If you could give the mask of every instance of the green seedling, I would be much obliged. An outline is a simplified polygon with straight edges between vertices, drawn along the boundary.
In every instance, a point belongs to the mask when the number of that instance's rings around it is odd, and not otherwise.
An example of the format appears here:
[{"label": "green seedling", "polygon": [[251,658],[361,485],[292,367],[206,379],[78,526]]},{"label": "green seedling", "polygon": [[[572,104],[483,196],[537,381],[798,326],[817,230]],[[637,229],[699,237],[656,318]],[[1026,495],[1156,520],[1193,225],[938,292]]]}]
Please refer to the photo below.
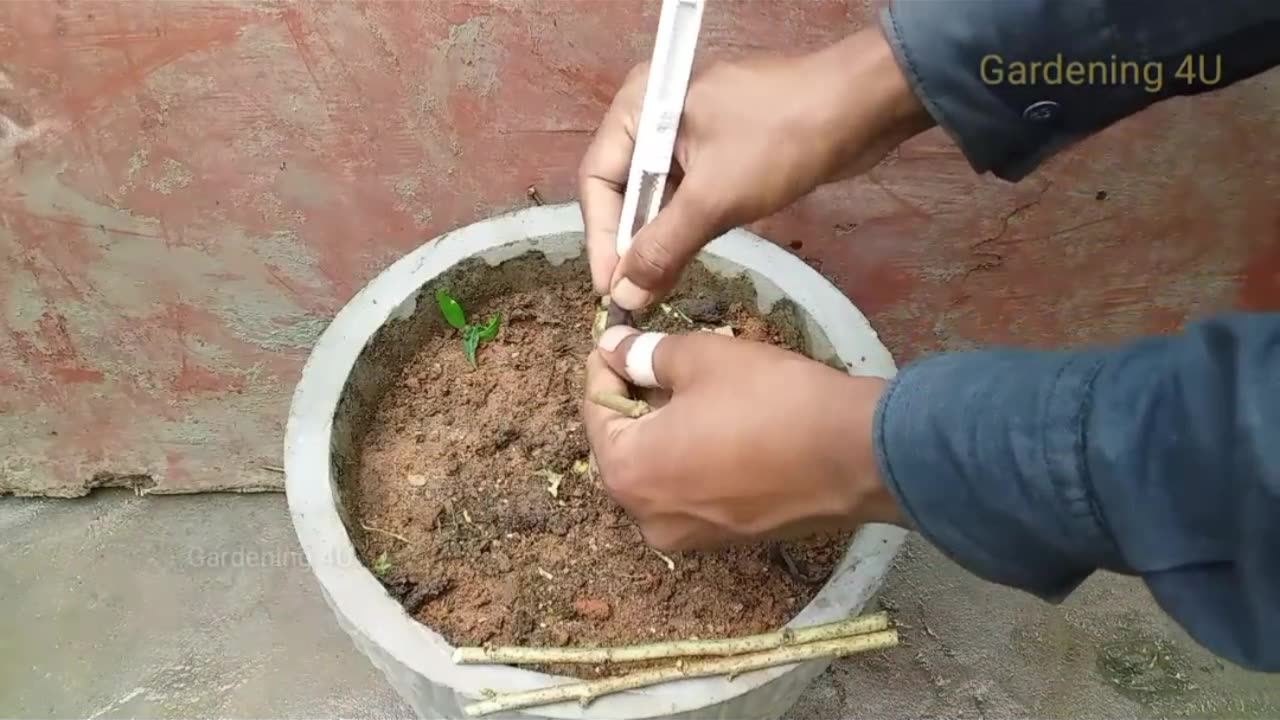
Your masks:
[{"label": "green seedling", "polygon": [[392,564],[389,559],[387,552],[383,551],[375,560],[371,568],[375,575],[379,577],[385,577],[392,567]]},{"label": "green seedling", "polygon": [[476,354],[480,344],[492,340],[497,336],[500,326],[500,315],[495,314],[483,325],[468,324],[463,306],[446,290],[442,288],[436,291],[437,303],[446,322],[462,334],[464,354],[472,367],[477,367]]}]

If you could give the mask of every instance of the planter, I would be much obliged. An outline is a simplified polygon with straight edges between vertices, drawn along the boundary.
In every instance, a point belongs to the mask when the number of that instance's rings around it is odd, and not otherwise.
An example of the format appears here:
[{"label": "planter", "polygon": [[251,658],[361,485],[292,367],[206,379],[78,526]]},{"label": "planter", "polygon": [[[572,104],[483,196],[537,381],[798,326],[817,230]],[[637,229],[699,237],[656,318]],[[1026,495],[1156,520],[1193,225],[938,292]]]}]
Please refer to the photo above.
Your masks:
[{"label": "planter", "polygon": [[[414,333],[426,326],[422,314],[439,312],[419,295],[424,285],[463,262],[477,257],[492,266],[529,253],[541,253],[553,265],[583,255],[581,221],[576,204],[526,209],[471,225],[429,242],[385,269],[345,306],[318,340],[304,369],[292,401],[285,442],[286,487],[290,511],[301,546],[340,625],[422,718],[461,718],[462,706],[479,698],[486,689],[503,692],[538,688],[568,680],[508,666],[455,666],[450,659],[452,649],[442,636],[410,617],[359,560],[349,534],[341,487],[362,423],[414,346]],[[698,261],[718,276],[743,275],[750,280],[762,309],[785,297],[797,306],[810,355],[847,368],[850,373],[888,377],[895,371],[892,359],[860,312],[834,287],[802,261],[745,230],[734,230],[709,245]],[[491,718],[776,718],[785,712],[828,661],[816,661],[750,673],[730,681],[720,678],[687,680],[601,698],[585,709],[569,702]],[[857,532],[843,560],[815,598],[793,620],[793,625],[825,622],[856,614],[880,585],[905,534],[890,526],[869,525]]]}]

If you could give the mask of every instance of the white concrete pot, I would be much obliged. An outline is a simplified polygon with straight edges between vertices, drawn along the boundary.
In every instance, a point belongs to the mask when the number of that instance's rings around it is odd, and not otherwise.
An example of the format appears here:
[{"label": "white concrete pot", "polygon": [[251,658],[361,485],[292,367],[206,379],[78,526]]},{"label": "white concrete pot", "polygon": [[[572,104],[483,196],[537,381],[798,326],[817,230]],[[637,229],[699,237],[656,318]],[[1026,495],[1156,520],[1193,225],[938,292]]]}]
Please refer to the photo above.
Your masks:
[{"label": "white concrete pot", "polygon": [[[577,204],[530,208],[480,222],[428,242],[387,268],[349,301],[316,343],[293,396],[284,447],[288,504],[300,544],[340,625],[422,718],[463,718],[462,706],[482,697],[482,690],[511,691],[532,689],[569,680],[506,666],[456,666],[450,661],[451,647],[442,636],[412,618],[359,561],[345,525],[335,459],[351,430],[345,420],[354,387],[387,382],[390,373],[363,368],[362,350],[378,330],[414,315],[419,288],[464,260],[479,257],[492,265],[531,252],[541,252],[554,264],[583,253],[581,221]],[[805,263],[746,230],[734,230],[710,244],[698,260],[718,275],[747,273],[763,308],[786,296],[799,308],[810,348],[829,358],[832,352],[854,374],[891,377],[895,364],[862,314],[839,291]],[[572,702],[490,717],[631,719],[652,718],[777,718],[793,705],[806,685],[828,665],[828,661],[813,661],[745,674],[731,681],[721,678],[686,680],[598,699],[585,709]],[[791,623],[812,625],[858,613],[883,580],[905,534],[894,526],[868,525],[856,534],[845,557],[826,585]]]}]

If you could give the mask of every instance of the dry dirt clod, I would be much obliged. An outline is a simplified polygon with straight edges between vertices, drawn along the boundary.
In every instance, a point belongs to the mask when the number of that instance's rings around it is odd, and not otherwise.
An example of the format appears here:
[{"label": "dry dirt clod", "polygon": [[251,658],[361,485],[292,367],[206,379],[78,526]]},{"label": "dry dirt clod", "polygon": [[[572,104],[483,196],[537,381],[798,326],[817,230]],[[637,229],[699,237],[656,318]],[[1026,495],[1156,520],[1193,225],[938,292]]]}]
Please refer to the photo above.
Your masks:
[{"label": "dry dirt clod", "polygon": [[513,566],[510,558],[504,552],[490,552],[490,559],[494,568],[503,573],[507,573],[511,572]]},{"label": "dry dirt clod", "polygon": [[420,518],[420,522],[423,528],[431,530],[436,529],[438,521],[443,511],[443,507],[439,505],[431,505],[426,508]]},{"label": "dry dirt clod", "polygon": [[414,473],[406,476],[406,480],[411,487],[424,487],[427,483],[426,475]]},{"label": "dry dirt clod", "polygon": [[608,602],[595,598],[579,598],[573,602],[574,611],[580,616],[587,619],[599,621],[608,619],[612,614],[612,608]]},{"label": "dry dirt clod", "polygon": [[723,301],[699,297],[685,300],[677,305],[683,314],[694,322],[712,325],[722,323],[725,317],[727,306]]},{"label": "dry dirt clod", "polygon": [[520,433],[517,428],[508,426],[501,429],[492,440],[492,448],[496,451],[505,449],[518,439],[520,438]]},{"label": "dry dirt clod", "polygon": [[452,583],[449,577],[435,577],[427,581],[421,582],[407,595],[403,602],[406,611],[412,614],[416,613],[425,603],[442,595],[450,589]]}]

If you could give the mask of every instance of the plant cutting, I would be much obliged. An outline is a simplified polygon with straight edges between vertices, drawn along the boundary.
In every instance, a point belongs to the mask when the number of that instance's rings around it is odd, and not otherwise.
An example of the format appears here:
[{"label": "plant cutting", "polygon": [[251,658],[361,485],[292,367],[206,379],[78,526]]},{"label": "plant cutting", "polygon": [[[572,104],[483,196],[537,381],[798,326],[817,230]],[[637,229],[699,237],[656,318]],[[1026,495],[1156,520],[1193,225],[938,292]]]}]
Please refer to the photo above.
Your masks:
[{"label": "plant cutting", "polygon": [[454,655],[454,662],[479,662],[481,657],[506,659],[511,662],[534,662],[536,658],[556,658],[561,661],[590,662],[601,657],[620,662],[672,657],[695,657],[718,656],[710,659],[680,660],[674,664],[594,681],[561,684],[537,690],[503,694],[494,693],[484,700],[466,706],[463,711],[469,716],[482,716],[498,712],[575,700],[585,707],[601,696],[675,680],[716,675],[736,676],[750,671],[822,657],[838,657],[897,646],[897,630],[890,629],[886,613],[877,614],[816,626],[783,630],[761,635],[720,640],[688,641],[616,648],[569,650],[546,648],[460,648]]},{"label": "plant cutting", "polygon": [[481,343],[488,342],[496,338],[500,328],[500,315],[494,313],[484,325],[473,325],[468,323],[465,311],[459,301],[452,296],[446,289],[441,288],[436,291],[435,297],[442,315],[448,324],[460,332],[462,336],[464,355],[473,368],[477,366],[476,355]]},{"label": "plant cutting", "polygon": [[887,613],[879,612],[836,622],[800,628],[784,628],[763,634],[727,639],[687,640],[614,647],[572,648],[503,646],[461,647],[453,652],[453,662],[460,664],[491,664],[586,663],[590,664],[635,662],[680,657],[718,656],[723,657],[883,631],[891,627]]}]

